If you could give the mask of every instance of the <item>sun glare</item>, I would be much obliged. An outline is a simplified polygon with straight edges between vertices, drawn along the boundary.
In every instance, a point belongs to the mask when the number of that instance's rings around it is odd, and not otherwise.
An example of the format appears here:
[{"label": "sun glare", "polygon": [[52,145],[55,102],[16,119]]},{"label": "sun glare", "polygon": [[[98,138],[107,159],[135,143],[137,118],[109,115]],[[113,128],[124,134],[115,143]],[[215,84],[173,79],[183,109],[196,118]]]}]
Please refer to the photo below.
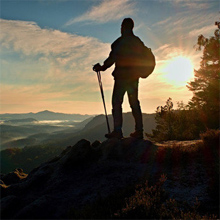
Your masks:
[{"label": "sun glare", "polygon": [[186,82],[190,81],[193,77],[193,66],[192,61],[188,58],[183,56],[179,56],[170,60],[170,61],[166,66],[164,70],[165,74],[166,81],[167,81],[172,84],[177,86],[181,86],[186,84]]}]

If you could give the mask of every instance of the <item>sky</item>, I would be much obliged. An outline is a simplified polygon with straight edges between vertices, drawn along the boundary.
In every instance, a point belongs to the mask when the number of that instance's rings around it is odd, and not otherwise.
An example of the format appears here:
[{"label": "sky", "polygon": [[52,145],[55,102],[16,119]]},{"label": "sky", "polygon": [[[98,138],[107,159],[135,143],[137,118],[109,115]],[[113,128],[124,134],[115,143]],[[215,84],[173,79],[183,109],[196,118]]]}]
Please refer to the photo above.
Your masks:
[{"label": "sky", "polygon": [[[47,110],[66,113],[95,114],[103,114],[104,110],[96,73],[92,71],[92,66],[97,63],[102,64],[110,53],[111,45],[120,35],[120,28],[122,20],[127,17],[131,17],[135,22],[134,32],[144,43],[147,47],[151,48],[156,58],[156,67],[153,73],[146,79],[140,79],[139,86],[139,98],[143,113],[154,113],[158,105],[164,105],[167,99],[171,97],[176,108],[178,102],[183,101],[186,105],[193,95],[186,87],[187,83],[194,78],[194,70],[199,68],[202,52],[196,51],[194,46],[200,33],[207,37],[213,36],[215,28],[215,21],[219,21],[219,0],[0,0],[0,109],[0,113],[19,113],[36,112]],[[111,113],[111,98],[114,81],[111,74],[115,66],[113,66],[106,71],[101,73],[107,109],[107,113]],[[124,113],[130,111],[127,95],[125,95],[123,106]]]}]

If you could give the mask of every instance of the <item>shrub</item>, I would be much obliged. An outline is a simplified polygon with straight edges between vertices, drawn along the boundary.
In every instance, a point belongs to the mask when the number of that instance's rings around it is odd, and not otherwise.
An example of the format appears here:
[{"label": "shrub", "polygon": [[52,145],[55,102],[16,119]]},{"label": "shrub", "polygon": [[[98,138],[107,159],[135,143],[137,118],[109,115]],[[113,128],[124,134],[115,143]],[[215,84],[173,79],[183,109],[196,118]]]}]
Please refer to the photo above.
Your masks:
[{"label": "shrub", "polygon": [[136,187],[135,195],[131,196],[131,197],[126,199],[126,207],[116,213],[115,216],[122,218],[138,219],[145,218],[150,218],[150,219],[159,217],[158,212],[158,210],[161,205],[165,200],[165,192],[162,188],[163,183],[166,181],[166,176],[162,175],[158,183],[153,186],[149,186],[147,181],[146,180],[145,184],[141,184]]},{"label": "shrub", "polygon": [[126,199],[126,207],[122,209],[115,214],[118,218],[127,219],[199,219],[216,219],[217,217],[213,215],[209,215],[201,216],[197,211],[200,205],[198,199],[196,199],[195,203],[190,209],[183,207],[174,199],[166,199],[166,194],[163,188],[163,184],[166,180],[166,176],[162,175],[158,183],[153,186],[149,186],[147,181],[144,185],[139,185],[139,188],[135,191],[135,195],[131,196],[130,198]]},{"label": "shrub", "polygon": [[198,116],[199,114],[197,110],[193,109],[190,110],[186,104],[185,106],[183,102],[178,102],[178,108],[174,111],[173,106],[172,99],[170,98],[166,101],[166,105],[157,107],[155,119],[157,125],[155,129],[152,130],[152,134],[150,134],[146,133],[146,136],[156,141],[181,140],[189,140],[198,139],[199,137],[200,132],[205,130],[205,128],[200,120]]},{"label": "shrub", "polygon": [[203,142],[206,147],[214,148],[219,146],[220,131],[219,130],[209,129],[208,130],[200,135],[201,138]]}]

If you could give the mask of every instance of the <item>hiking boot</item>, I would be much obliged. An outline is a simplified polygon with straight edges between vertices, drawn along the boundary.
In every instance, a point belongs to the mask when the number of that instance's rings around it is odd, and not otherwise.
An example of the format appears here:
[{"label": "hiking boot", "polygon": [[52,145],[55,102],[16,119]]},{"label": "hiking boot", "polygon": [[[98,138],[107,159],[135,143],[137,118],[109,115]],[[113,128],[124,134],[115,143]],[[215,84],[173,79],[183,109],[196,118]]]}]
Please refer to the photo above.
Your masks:
[{"label": "hiking boot", "polygon": [[143,139],[143,131],[136,131],[132,133],[131,132],[130,137],[132,137],[138,139]]},{"label": "hiking boot", "polygon": [[123,137],[122,131],[112,131],[112,132],[105,135],[105,137],[109,139],[113,138],[122,139]]}]

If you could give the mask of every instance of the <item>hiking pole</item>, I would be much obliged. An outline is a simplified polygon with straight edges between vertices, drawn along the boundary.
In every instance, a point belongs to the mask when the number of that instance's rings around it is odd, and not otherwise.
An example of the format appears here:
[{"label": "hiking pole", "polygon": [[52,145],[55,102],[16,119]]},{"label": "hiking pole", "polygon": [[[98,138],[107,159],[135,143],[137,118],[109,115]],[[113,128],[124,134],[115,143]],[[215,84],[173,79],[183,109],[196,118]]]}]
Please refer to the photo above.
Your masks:
[{"label": "hiking pole", "polygon": [[100,71],[97,71],[97,75],[100,89],[103,102],[105,113],[107,125],[108,133],[110,133],[110,128],[108,119],[107,112],[106,108],[104,95],[103,88],[102,84]]}]

